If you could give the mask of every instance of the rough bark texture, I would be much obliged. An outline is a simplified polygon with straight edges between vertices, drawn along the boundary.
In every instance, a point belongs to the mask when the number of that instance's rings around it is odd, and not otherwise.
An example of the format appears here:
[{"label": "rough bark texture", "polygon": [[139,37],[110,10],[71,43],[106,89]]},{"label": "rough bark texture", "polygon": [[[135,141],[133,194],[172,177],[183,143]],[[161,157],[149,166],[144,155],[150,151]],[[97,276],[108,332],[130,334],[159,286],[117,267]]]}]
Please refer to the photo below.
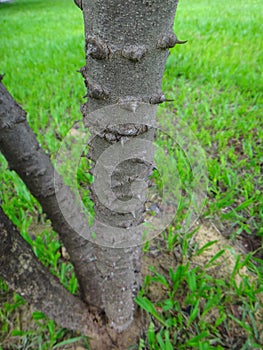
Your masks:
[{"label": "rough bark texture", "polygon": [[[98,276],[93,263],[94,257],[90,242],[82,237],[79,233],[86,233],[88,229],[85,217],[81,213],[76,203],[74,195],[68,187],[63,184],[62,180],[55,186],[54,178],[55,172],[48,155],[41,149],[35,137],[26,120],[26,115],[22,108],[17,104],[0,81],[0,150],[6,158],[10,169],[16,171],[25,183],[31,192],[37,199],[50,220],[54,229],[59,235],[70,256],[72,262],[79,282],[81,294],[85,296],[85,300],[92,304],[92,300],[87,296],[92,292]],[[61,211],[60,207],[61,203],[67,208],[67,212],[71,214],[70,220],[66,220]],[[74,222],[74,227],[77,228],[76,233],[72,228],[68,221]],[[100,300],[98,295],[97,304],[100,307]],[[60,205],[57,201],[57,195],[60,199]]]},{"label": "rough bark texture", "polygon": [[[88,102],[81,108],[88,127],[91,123],[92,112],[112,104],[122,105],[124,125],[114,125],[114,115],[109,126],[105,123],[103,134],[93,134],[90,152],[90,156],[96,164],[107,148],[116,143],[124,143],[131,139],[141,138],[152,140],[154,134],[152,129],[139,123],[127,123],[127,114],[135,113],[141,103],[157,104],[166,101],[161,88],[162,80],[165,64],[170,48],[179,42],[173,32],[174,18],[178,0],[144,0],[140,1],[120,0],[96,0],[92,1],[82,1],[80,7],[83,11],[85,26],[86,65],[81,70],[87,89]],[[95,264],[99,278],[93,290],[96,306],[102,301],[107,315],[116,329],[123,330],[129,326],[133,318],[133,298],[140,285],[140,261],[141,251],[140,247],[117,249],[95,246],[95,254],[97,258]],[[133,196],[131,185],[136,182],[145,182],[151,170],[151,162],[146,162],[134,157],[131,151],[131,159],[120,163],[113,174],[111,188],[115,192],[117,199],[123,201],[124,208],[127,200]],[[99,221],[109,226],[108,232],[110,236],[112,228],[122,228],[130,236],[131,229],[143,221],[144,201],[141,199],[141,205],[136,211],[125,213],[111,210],[111,203],[107,206],[102,203],[93,186],[91,190],[95,206],[95,223]],[[107,235],[107,228],[104,227],[103,235]],[[142,189],[142,197],[146,189]],[[151,121],[154,123],[154,113]],[[96,234],[101,234],[98,228]]]},{"label": "rough bark texture", "polygon": [[86,1],[82,3],[85,25],[86,51],[87,64],[83,70],[90,98],[88,102],[89,111],[110,104],[114,104],[131,97],[136,100],[151,103],[159,103],[165,100],[161,86],[166,59],[168,55],[168,48],[172,47],[179,42],[173,32],[174,17],[177,5],[177,0],[152,0],[132,1],[110,0],[106,1],[98,0],[92,2]]},{"label": "rough bark texture", "polygon": [[101,324],[99,325],[95,322],[86,305],[79,299],[71,294],[64,288],[56,277],[51,274],[37,259],[28,243],[22,238],[17,230],[4,213],[0,206],[0,275],[7,283],[9,287],[18,293],[38,310],[40,310],[63,327],[77,330],[92,337],[98,339],[105,330]]}]

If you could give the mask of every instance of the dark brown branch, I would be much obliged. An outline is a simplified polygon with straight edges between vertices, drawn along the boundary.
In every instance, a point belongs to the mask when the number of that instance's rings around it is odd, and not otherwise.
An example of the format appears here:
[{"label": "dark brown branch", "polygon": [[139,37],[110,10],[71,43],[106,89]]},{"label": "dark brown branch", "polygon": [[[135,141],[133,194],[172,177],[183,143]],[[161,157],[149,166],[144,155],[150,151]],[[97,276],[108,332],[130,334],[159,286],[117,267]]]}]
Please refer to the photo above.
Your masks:
[{"label": "dark brown branch", "polygon": [[92,314],[90,314],[86,305],[78,298],[69,293],[60,283],[58,279],[47,270],[38,260],[35,256],[29,244],[22,238],[17,230],[4,213],[0,206],[0,275],[7,283],[10,288],[14,290],[38,310],[42,311],[50,318],[56,321],[60,326],[71,329],[76,330],[95,338],[99,338],[101,333],[105,331],[101,325],[94,323]]},{"label": "dark brown branch", "polygon": [[69,293],[60,283],[58,279],[47,270],[38,260],[35,256],[30,246],[21,236],[18,231],[8,218],[0,206],[0,276],[7,282],[8,286],[19,294],[37,310],[42,312],[52,319],[59,325],[63,327],[78,331],[90,337],[89,344],[92,350],[111,349],[126,349],[133,341],[138,342],[137,336],[142,328],[144,320],[138,314],[137,321],[132,324],[130,333],[119,334],[107,324],[105,324],[95,310],[95,314],[78,298]]},{"label": "dark brown branch", "polygon": [[[22,179],[30,191],[37,199],[50,220],[54,229],[59,235],[61,240],[68,252],[73,263],[83,299],[89,303],[94,305],[94,300],[98,301],[98,296],[94,288],[95,282],[99,277],[96,273],[93,261],[94,260],[92,247],[91,243],[82,237],[79,232],[87,232],[88,228],[85,217],[81,213],[79,209],[76,205],[75,197],[71,190],[60,181],[60,185],[59,189],[55,189],[54,178],[55,171],[47,154],[42,150],[35,137],[26,120],[26,114],[23,110],[14,100],[0,81],[0,150],[7,160],[10,168],[15,171]],[[71,213],[71,220],[77,228],[75,232],[63,215],[58,204],[56,194],[60,196],[67,207],[67,212]]]}]

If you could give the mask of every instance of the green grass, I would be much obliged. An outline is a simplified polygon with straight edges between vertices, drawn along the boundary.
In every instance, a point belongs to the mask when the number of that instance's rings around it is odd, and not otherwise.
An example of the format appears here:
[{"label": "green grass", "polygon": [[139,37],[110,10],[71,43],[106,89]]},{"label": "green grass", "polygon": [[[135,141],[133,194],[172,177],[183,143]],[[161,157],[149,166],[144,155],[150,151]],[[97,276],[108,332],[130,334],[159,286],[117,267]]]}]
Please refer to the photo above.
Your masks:
[{"label": "green grass", "polygon": [[[226,280],[212,277],[208,266],[192,268],[190,263],[192,255],[203,254],[206,249],[191,246],[191,232],[183,234],[180,223],[188,204],[188,197],[182,199],[176,220],[163,235],[167,242],[164,254],[172,254],[176,248],[180,250],[180,258],[176,267],[167,266],[165,271],[150,270],[136,302],[152,316],[152,321],[145,337],[141,339],[139,349],[165,349],[259,349],[261,341],[256,316],[262,309],[262,255],[259,250],[263,233],[263,134],[262,19],[263,4],[259,1],[234,0],[230,1],[180,0],[175,25],[175,32],[180,39],[189,40],[187,44],[174,47],[168,59],[163,85],[166,95],[176,101],[160,107],[160,124],[170,129],[177,118],[189,126],[206,155],[208,175],[208,197],[200,220],[213,222],[230,239],[249,244],[250,250],[258,252],[238,256],[230,278]],[[0,4],[1,49],[0,54],[0,74],[5,73],[4,83],[16,99],[28,113],[28,120],[42,146],[54,157],[59,148],[61,141],[76,120],[81,119],[80,108],[85,92],[82,77],[76,71],[85,63],[83,26],[81,13],[71,0],[19,0]],[[0,199],[6,212],[32,246],[36,254],[46,266],[61,279],[62,283],[73,293],[77,291],[76,280],[71,266],[62,255],[61,248],[56,236],[41,213],[39,205],[32,197],[16,174],[8,170],[4,159],[0,154]],[[0,282],[0,344],[9,344],[9,349],[53,349],[55,345],[64,341],[78,341],[78,335],[59,328],[39,313],[33,313],[29,329],[22,329],[18,319],[19,310],[24,304],[22,299],[8,291],[6,285]],[[187,175],[184,161],[181,157],[177,168],[186,191],[192,178]],[[234,277],[240,273],[242,267],[247,267],[256,278],[242,277],[242,283],[238,286]],[[161,301],[152,300],[149,291],[158,286],[163,290]],[[84,167],[78,171],[78,181],[86,186],[90,181]],[[165,137],[156,141],[172,153],[177,151]],[[215,265],[220,257],[216,254],[210,264]]]},{"label": "green grass", "polygon": [[212,217],[216,214],[226,223],[228,234],[233,235],[245,232],[249,234],[262,235],[263,180],[262,175],[263,145],[261,141],[263,136],[262,99],[263,82],[262,75],[263,51],[260,42],[262,4],[258,1],[254,1],[248,4],[244,1],[234,1],[229,4],[224,1],[203,1],[196,3],[180,1],[175,27],[176,32],[180,38],[189,40],[187,44],[173,49],[173,54],[169,57],[163,86],[169,98],[174,98],[179,118],[188,123],[206,152],[208,162],[210,201],[206,215]]}]

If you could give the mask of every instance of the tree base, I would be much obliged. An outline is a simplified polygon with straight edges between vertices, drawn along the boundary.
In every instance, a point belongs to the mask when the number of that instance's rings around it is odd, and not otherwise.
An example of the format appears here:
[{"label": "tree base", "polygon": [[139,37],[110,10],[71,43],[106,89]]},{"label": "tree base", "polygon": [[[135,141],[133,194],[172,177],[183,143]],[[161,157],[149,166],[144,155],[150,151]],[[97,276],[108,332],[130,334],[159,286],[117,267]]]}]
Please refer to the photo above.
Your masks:
[{"label": "tree base", "polygon": [[106,332],[101,335],[100,339],[90,339],[89,343],[91,350],[126,350],[136,348],[138,347],[139,340],[142,336],[144,338],[146,333],[149,326],[150,319],[148,315],[144,311],[137,309],[134,316],[134,320],[128,329],[120,333],[108,326],[106,326]]}]

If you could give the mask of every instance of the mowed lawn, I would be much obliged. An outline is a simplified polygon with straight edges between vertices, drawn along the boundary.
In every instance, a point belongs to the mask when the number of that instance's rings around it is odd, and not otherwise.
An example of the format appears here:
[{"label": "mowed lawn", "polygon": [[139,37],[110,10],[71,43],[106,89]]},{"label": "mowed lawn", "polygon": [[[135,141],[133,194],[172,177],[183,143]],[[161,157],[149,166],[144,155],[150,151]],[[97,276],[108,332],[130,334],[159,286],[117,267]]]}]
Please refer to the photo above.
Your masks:
[{"label": "mowed lawn", "polygon": [[[263,1],[225,0],[180,0],[174,28],[179,39],[189,41],[184,45],[178,45],[172,49],[168,59],[163,84],[163,89],[167,97],[173,101],[160,106],[159,117],[160,124],[168,127],[179,119],[191,130],[206,156],[206,165],[208,176],[207,199],[200,218],[201,222],[213,224],[230,242],[238,242],[244,253],[238,257],[232,276],[228,281],[213,278],[204,270],[190,269],[188,240],[191,235],[183,237],[177,233],[179,217],[168,229],[168,251],[180,245],[183,258],[177,269],[161,276],[152,272],[146,282],[138,302],[154,317],[151,307],[153,302],[164,323],[151,323],[151,327],[141,342],[140,349],[237,349],[259,349],[263,342],[258,314],[262,316],[262,285],[263,187],[263,71],[262,23]],[[14,97],[27,112],[28,121],[42,146],[54,158],[64,137],[75,121],[81,120],[80,106],[84,101],[85,90],[83,80],[77,70],[85,64],[83,24],[81,11],[75,6],[73,0],[17,0],[7,3],[0,3],[0,74],[4,74],[4,83]],[[0,154],[0,200],[4,209],[23,234],[32,244],[37,255],[62,281],[72,292],[76,291],[77,285],[71,265],[61,259],[60,246],[53,232],[46,228],[44,216],[37,216],[39,206],[16,175],[8,169],[5,159]],[[33,314],[33,322],[39,327],[22,328],[17,319],[20,308],[25,306],[21,298],[8,292],[6,285],[0,281],[0,349],[24,349],[51,349],[60,342],[80,341],[87,347],[85,339],[69,331],[62,330],[40,313]],[[154,284],[161,284],[168,294],[161,300],[142,303],[148,298],[147,291]],[[234,275],[244,266],[255,278],[243,277],[241,285],[235,285]],[[28,233],[34,225],[40,237],[32,242]],[[212,309],[217,311],[209,318],[204,318]],[[170,280],[178,280],[171,288]],[[168,147],[162,139],[158,144]],[[193,254],[201,255],[202,251],[198,250]],[[184,293],[188,296],[182,301]]]}]

